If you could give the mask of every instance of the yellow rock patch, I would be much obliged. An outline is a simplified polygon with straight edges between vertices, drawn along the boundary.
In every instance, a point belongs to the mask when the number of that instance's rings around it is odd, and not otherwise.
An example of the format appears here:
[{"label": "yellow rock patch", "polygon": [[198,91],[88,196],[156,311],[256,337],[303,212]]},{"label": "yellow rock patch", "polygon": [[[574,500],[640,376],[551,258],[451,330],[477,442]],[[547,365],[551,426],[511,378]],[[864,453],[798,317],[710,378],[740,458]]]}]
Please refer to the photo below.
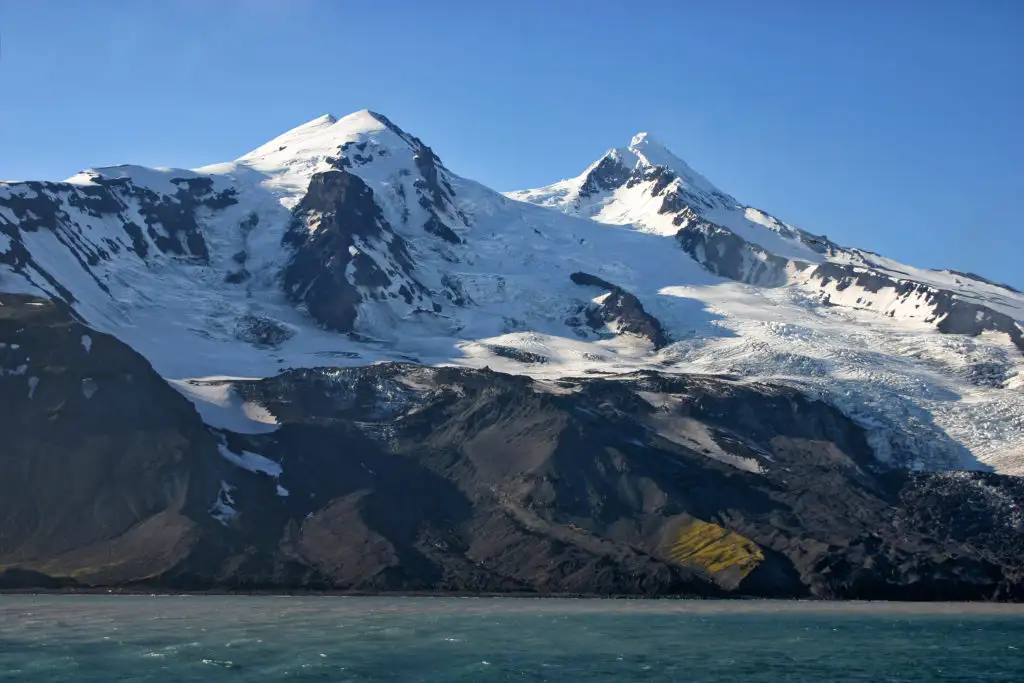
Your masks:
[{"label": "yellow rock patch", "polygon": [[668,558],[681,565],[700,568],[712,575],[728,570],[737,573],[741,581],[764,559],[762,552],[754,542],[736,533],[727,530],[715,524],[695,519],[682,526],[675,541],[667,550]]}]

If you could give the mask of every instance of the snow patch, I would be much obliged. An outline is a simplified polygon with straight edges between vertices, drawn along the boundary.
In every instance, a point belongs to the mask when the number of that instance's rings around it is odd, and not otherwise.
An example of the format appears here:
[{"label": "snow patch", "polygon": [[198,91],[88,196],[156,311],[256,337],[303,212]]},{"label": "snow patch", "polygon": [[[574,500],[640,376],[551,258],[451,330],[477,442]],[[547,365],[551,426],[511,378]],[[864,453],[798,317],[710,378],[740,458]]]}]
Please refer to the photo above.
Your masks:
[{"label": "snow patch", "polygon": [[12,370],[8,371],[2,371],[3,374],[14,376],[24,376],[28,369],[28,364],[22,364],[17,366]]},{"label": "snow patch", "polygon": [[[884,300],[884,292],[867,307],[863,292],[835,291],[836,298],[861,297],[863,310],[827,306],[797,284],[767,290],[715,277],[678,247],[673,212],[660,213],[667,191],[699,207],[701,216],[776,254],[811,263],[829,260],[882,270],[927,283],[1024,319],[1024,296],[953,273],[922,271],[855,249],[827,255],[809,248],[803,232],[728,196],[644,134],[610,155],[629,171],[641,170],[634,185],[580,197],[584,176],[512,196],[545,206],[512,201],[474,182],[447,173],[459,212],[465,215],[465,245],[446,245],[422,228],[427,214],[416,200],[418,170],[408,141],[367,111],[337,120],[324,116],[283,135],[238,160],[201,169],[217,188],[235,189],[238,206],[203,211],[196,217],[209,250],[209,263],[199,264],[152,249],[144,261],[128,245],[122,218],[97,217],[66,201],[73,186],[51,190],[66,216],[58,239],[51,230],[16,233],[34,260],[75,296],[74,311],[97,331],[111,333],[135,349],[194,404],[207,425],[254,435],[278,428],[266,408],[241,401],[228,377],[271,377],[285,368],[368,365],[382,360],[483,367],[545,379],[573,375],[657,370],[661,372],[725,374],[787,384],[818,393],[869,426],[880,453],[901,452],[929,467],[994,465],[1000,472],[1024,474],[1024,360],[1002,335],[982,335],[965,346],[963,338],[939,334],[916,315],[918,301]],[[341,156],[352,161],[348,168],[371,188],[385,218],[406,242],[423,286],[447,298],[441,312],[419,310],[399,297],[360,303],[355,338],[326,331],[285,299],[278,280],[290,252],[280,246],[294,206],[305,193],[313,174],[336,167]],[[633,338],[605,339],[573,324],[592,293],[568,279],[576,271],[596,274],[636,295],[676,342],[658,353]],[[278,320],[295,334],[275,348],[261,348],[237,339],[237,323],[247,315]],[[159,191],[173,191],[171,177],[190,177],[188,172],[121,167],[101,171]],[[21,275],[0,264],[0,289],[55,296],[52,285],[29,267]],[[111,252],[108,241],[127,247],[87,269],[67,245],[84,245],[83,251]],[[224,283],[225,273],[236,273],[241,252],[248,276],[243,286]],[[16,190],[28,197],[29,190],[0,184],[0,202]],[[138,206],[130,206],[126,217],[143,226]],[[657,176],[655,166],[669,167],[676,177]],[[75,183],[92,184],[96,173],[73,178]],[[374,244],[357,246],[375,259]],[[0,207],[4,221],[14,214]],[[30,396],[39,379],[30,378]]]},{"label": "snow patch", "polygon": [[237,510],[233,507],[235,502],[230,493],[236,488],[222,480],[220,488],[215,501],[210,510],[211,516],[222,524],[226,525],[238,515]]},{"label": "snow patch", "polygon": [[234,453],[223,444],[218,447],[220,455],[233,464],[241,468],[254,473],[265,474],[275,479],[279,478],[283,471],[282,466],[278,463],[264,456],[246,451],[243,451],[239,454]]},{"label": "snow patch", "polygon": [[94,380],[90,378],[83,378],[81,382],[81,390],[83,395],[87,400],[92,398],[98,390],[98,386]]},{"label": "snow patch", "polygon": [[233,388],[229,380],[221,378],[168,380],[170,384],[193,403],[204,422],[209,426],[242,434],[265,434],[275,431],[278,427],[277,419],[264,407],[255,403],[243,401]]}]

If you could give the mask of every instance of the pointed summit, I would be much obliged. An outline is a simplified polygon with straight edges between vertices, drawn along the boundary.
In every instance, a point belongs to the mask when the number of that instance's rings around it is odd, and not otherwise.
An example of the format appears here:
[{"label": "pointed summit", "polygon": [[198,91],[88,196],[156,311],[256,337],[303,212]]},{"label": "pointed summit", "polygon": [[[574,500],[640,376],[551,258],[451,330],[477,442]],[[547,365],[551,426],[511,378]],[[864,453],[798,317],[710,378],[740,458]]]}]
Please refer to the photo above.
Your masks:
[{"label": "pointed summit", "polygon": [[406,133],[385,116],[364,108],[340,118],[329,114],[324,114],[285,132],[231,162],[202,167],[197,172],[220,174],[248,174],[256,170],[263,178],[262,184],[282,199],[282,203],[290,209],[304,195],[314,174],[338,168],[352,169],[358,167],[365,180],[368,175],[394,173],[398,165],[405,164],[412,177],[428,172],[428,167],[441,167],[440,161],[415,137]]},{"label": "pointed summit", "polygon": [[610,149],[580,175],[542,188],[509,193],[512,198],[558,209],[569,214],[592,218],[604,223],[633,225],[640,230],[662,234],[675,234],[685,218],[679,215],[706,215],[731,214],[737,203],[733,198],[722,192],[648,132],[642,131],[632,136],[627,146]]},{"label": "pointed summit", "polygon": [[665,147],[657,140],[647,132],[639,132],[633,136],[629,145],[630,149],[639,148],[656,148],[665,149]]},{"label": "pointed summit", "polygon": [[634,157],[639,165],[651,167],[661,166],[667,168],[688,181],[692,180],[696,184],[713,189],[713,185],[697,173],[682,159],[670,151],[664,144],[647,132],[640,132],[633,136],[628,147],[620,150],[623,155]]}]

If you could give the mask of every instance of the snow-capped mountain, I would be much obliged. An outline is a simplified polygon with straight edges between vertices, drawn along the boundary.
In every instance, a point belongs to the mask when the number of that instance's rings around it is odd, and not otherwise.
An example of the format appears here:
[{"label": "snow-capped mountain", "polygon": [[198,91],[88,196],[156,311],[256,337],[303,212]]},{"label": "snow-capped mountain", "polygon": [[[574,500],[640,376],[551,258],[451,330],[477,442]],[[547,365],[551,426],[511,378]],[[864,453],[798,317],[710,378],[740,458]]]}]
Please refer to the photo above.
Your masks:
[{"label": "snow-capped mountain", "polygon": [[722,192],[645,134],[606,154],[577,178],[506,196],[451,172],[428,146],[381,115],[366,110],[341,118],[319,117],[233,161],[192,170],[123,166],[87,170],[63,182],[0,182],[0,468],[0,588],[66,585],[552,592],[1021,600],[1024,593],[1021,479],[1000,474],[1024,474],[1024,295],[971,274],[917,269],[797,229]]},{"label": "snow-capped mountain", "polygon": [[[635,135],[628,147],[610,149],[579,176],[541,188],[506,193],[509,197],[612,225],[617,225],[666,236],[676,236],[687,252],[714,272],[734,280],[768,286],[791,283],[794,270],[807,274],[794,280],[802,282],[817,271],[812,266],[834,264],[850,274],[874,271],[875,275],[918,284],[954,295],[958,301],[980,304],[1019,322],[1024,316],[1024,297],[1020,292],[973,274],[950,271],[931,271],[914,268],[859,249],[841,247],[824,236],[812,234],[788,224],[760,209],[744,205],[716,187],[646,133]],[[892,317],[946,319],[948,312],[893,305],[884,309]],[[1024,337],[997,315],[987,325],[1011,335],[1023,352]],[[862,296],[858,306],[879,310],[877,297]],[[837,270],[825,267],[816,279],[821,280]],[[858,295],[865,294],[863,287],[854,287]],[[977,334],[978,328],[966,333]]]},{"label": "snow-capped mountain", "polygon": [[[902,424],[908,428],[894,441],[875,430],[878,454],[929,448],[924,442],[903,440],[912,432],[940,442],[935,428],[950,435],[981,461],[1009,471],[1024,472],[1020,391],[1024,383],[1020,356],[1024,351],[1024,294],[967,272],[921,270],[860,249],[843,247],[824,237],[796,228],[759,209],[744,205],[719,189],[646,133],[639,133],[627,147],[611,149],[578,176],[541,188],[507,193],[509,197],[620,228],[669,237],[710,272],[746,286],[685,286],[675,291],[701,300],[722,317],[718,324],[736,333],[733,339],[681,343],[673,346],[691,365],[706,371],[778,378],[823,389],[827,397],[870,426]],[[922,465],[956,462],[951,450],[936,459],[924,458]]]},{"label": "snow-capped mountain", "polygon": [[191,170],[125,166],[88,170],[62,183],[0,183],[0,291],[40,294],[67,302],[87,324],[127,342],[190,397],[212,425],[237,427],[250,420],[208,378],[272,376],[284,368],[359,365],[385,360],[484,367],[541,378],[635,371],[718,374],[787,383],[835,404],[867,429],[880,459],[922,467],[989,467],[1024,474],[1023,295],[975,276],[916,269],[806,233],[721,191],[645,133],[635,136],[628,147],[612,149],[576,178],[505,196],[451,172],[428,146],[381,115],[364,110],[343,118],[321,117],[284,134],[232,162]]}]

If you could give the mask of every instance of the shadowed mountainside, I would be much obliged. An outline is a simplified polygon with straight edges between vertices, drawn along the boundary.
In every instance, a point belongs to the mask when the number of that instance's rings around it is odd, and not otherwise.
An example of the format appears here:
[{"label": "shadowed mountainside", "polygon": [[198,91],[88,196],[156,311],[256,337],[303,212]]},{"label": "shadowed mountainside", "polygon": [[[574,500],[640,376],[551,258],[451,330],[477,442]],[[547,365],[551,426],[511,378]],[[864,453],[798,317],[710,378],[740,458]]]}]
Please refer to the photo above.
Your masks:
[{"label": "shadowed mountainside", "polygon": [[85,327],[50,302],[4,295],[0,309],[1,390],[12,408],[0,414],[4,435],[0,549],[1,585],[143,586],[170,589],[314,589],[377,591],[438,591],[912,599],[1019,599],[1022,595],[1021,482],[1015,478],[981,473],[915,473],[883,467],[873,456],[862,430],[834,409],[788,388],[709,377],[634,373],[613,378],[543,381],[480,370],[385,364],[359,368],[291,369],[267,380],[235,381],[231,389],[245,404],[262,406],[280,425],[272,433],[244,435],[205,428],[192,407],[127,346]]}]

